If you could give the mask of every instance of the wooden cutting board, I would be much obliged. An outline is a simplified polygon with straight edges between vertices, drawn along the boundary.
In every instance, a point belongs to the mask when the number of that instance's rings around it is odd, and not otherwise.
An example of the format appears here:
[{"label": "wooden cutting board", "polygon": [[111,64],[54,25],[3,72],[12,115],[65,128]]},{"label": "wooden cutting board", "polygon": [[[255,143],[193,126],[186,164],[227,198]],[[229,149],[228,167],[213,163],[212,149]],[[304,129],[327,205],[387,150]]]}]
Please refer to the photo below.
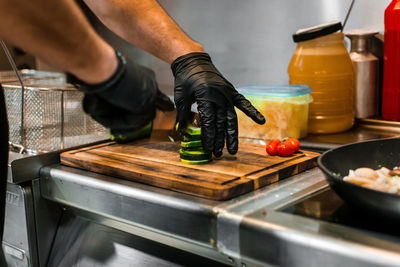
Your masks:
[{"label": "wooden cutting board", "polygon": [[238,155],[232,156],[225,151],[222,159],[215,159],[210,163],[203,165],[189,165],[180,162],[179,155],[180,144],[167,141],[157,141],[147,139],[125,144],[118,144],[114,142],[110,142],[61,153],[61,163],[66,165],[116,177],[130,180],[210,199],[219,200],[225,200],[251,191],[291,176],[315,166],[318,153],[307,151],[301,151],[290,157],[268,156],[265,151],[265,146],[248,143],[240,143]]}]

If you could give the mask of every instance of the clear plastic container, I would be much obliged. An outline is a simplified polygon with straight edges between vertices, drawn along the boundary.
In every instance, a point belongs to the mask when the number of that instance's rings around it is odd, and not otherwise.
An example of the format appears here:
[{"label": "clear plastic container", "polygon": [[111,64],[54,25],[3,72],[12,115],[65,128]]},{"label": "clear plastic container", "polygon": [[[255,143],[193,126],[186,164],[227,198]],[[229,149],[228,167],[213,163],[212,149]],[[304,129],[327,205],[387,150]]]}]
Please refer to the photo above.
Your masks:
[{"label": "clear plastic container", "polygon": [[274,85],[272,86],[251,86],[239,87],[238,91],[246,97],[266,118],[266,123],[263,125],[259,125],[254,122],[242,112],[237,110],[239,129],[239,137],[244,138],[248,138],[268,140],[273,139],[282,139],[286,137],[301,138],[307,136],[307,128],[309,104],[312,100],[310,87],[305,85]]},{"label": "clear plastic container", "polygon": [[312,95],[314,102],[310,104],[310,109],[308,131],[311,133],[332,133],[345,131],[352,127],[354,120],[353,94],[354,88],[354,73],[351,59],[344,45],[344,33],[334,33],[309,40],[298,42],[296,50],[291,60],[288,70],[290,80],[290,84],[308,84],[313,91]]}]

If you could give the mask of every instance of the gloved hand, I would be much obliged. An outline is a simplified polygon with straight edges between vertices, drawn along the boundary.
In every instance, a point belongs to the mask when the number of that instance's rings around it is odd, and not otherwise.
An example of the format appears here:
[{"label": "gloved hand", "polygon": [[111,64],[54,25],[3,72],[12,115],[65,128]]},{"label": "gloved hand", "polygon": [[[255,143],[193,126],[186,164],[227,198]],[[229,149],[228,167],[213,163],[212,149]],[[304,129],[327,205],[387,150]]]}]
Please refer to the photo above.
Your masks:
[{"label": "gloved hand", "polygon": [[158,89],[154,73],[152,70],[136,64],[128,59],[126,59],[119,53],[117,53],[118,63],[117,69],[111,78],[101,84],[95,85],[89,85],[79,80],[75,77],[71,75],[68,77],[70,82],[74,84],[77,88],[85,93],[83,104],[84,111],[90,115],[95,120],[104,126],[110,128],[112,135],[125,135],[136,131],[142,128],[154,119],[156,108],[165,111],[169,111],[174,110],[174,105],[170,99]]},{"label": "gloved hand", "polygon": [[195,52],[179,57],[173,62],[171,66],[175,79],[174,99],[178,114],[176,119],[179,123],[179,127],[185,127],[188,121],[190,114],[191,105],[196,101],[198,105],[198,111],[200,116],[202,132],[202,138],[204,149],[208,152],[213,152],[215,156],[220,157],[226,140],[227,148],[229,153],[233,154],[237,153],[238,147],[238,129],[237,116],[234,107],[238,108],[257,123],[260,124],[265,124],[265,119],[262,114],[257,111],[247,99],[236,91],[232,84],[225,79],[212,63],[209,55],[205,53]]}]

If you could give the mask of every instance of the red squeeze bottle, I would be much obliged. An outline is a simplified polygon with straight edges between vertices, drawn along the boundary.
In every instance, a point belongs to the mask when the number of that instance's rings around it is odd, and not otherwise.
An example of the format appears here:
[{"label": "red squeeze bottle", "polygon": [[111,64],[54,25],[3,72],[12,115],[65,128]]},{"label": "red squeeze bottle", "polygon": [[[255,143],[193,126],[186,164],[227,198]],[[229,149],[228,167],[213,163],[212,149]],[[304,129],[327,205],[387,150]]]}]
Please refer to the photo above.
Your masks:
[{"label": "red squeeze bottle", "polygon": [[384,67],[382,97],[382,117],[387,120],[400,121],[400,0],[393,0],[386,9],[384,18],[385,24],[384,47]]}]

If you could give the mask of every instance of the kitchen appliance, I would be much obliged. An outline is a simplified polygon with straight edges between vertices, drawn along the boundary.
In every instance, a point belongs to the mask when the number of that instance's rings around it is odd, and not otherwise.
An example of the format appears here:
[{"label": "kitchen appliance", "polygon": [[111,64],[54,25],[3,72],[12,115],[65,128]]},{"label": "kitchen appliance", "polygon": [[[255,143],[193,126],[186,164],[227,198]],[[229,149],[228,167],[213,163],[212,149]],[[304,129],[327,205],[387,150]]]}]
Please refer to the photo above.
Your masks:
[{"label": "kitchen appliance", "polygon": [[297,31],[293,36],[293,40],[297,43],[297,47],[288,67],[289,81],[290,84],[304,84],[309,85],[312,91],[313,102],[309,106],[308,133],[332,133],[345,131],[352,127],[354,120],[353,94],[354,86],[354,75],[352,63],[349,55],[344,45],[344,34],[336,32],[342,28],[340,21],[321,25]]},{"label": "kitchen appliance", "polygon": [[400,70],[399,66],[400,62],[400,53],[399,49],[400,43],[400,0],[393,0],[385,11],[385,26],[384,49],[384,71],[383,78],[382,101],[382,117],[387,120],[400,121]]},{"label": "kitchen appliance", "polygon": [[96,122],[83,112],[81,102],[84,94],[71,85],[67,84],[57,83],[52,79],[43,78],[35,80],[27,79],[24,83],[24,92],[22,98],[22,86],[18,83],[4,83],[3,87],[5,95],[10,126],[10,141],[13,147],[20,150],[31,153],[41,153],[47,151],[52,151],[74,146],[84,143],[89,143],[107,138],[107,132],[105,128]]},{"label": "kitchen appliance", "polygon": [[400,138],[392,138],[394,139],[375,140],[362,142],[346,145],[336,148],[324,153],[318,160],[318,165],[323,172],[332,189],[347,202],[347,204],[354,207],[358,210],[366,212],[374,216],[379,216],[393,220],[400,221],[400,195],[388,193],[363,187],[355,184],[343,181],[343,177],[347,175],[350,169],[354,170],[361,167],[365,167],[377,169],[381,166],[391,169],[399,165],[400,159]]},{"label": "kitchen appliance", "polygon": [[[9,265],[26,266],[73,266],[90,266],[97,265],[111,267],[137,265],[157,266],[163,263],[168,266],[185,265],[195,262],[202,266],[213,266],[210,262],[204,264],[199,260],[207,258],[232,266],[263,266],[267,265],[282,266],[400,266],[400,237],[386,226],[380,229],[364,227],[372,220],[361,222],[358,215],[351,209],[345,214],[337,212],[330,219],[328,215],[346,205],[334,193],[324,194],[330,189],[323,174],[317,167],[226,201],[215,201],[157,187],[67,166],[61,164],[59,152],[30,155],[10,152],[5,236],[3,245]],[[351,130],[345,140],[329,136],[335,143],[399,135],[398,123],[389,124],[376,122],[370,122]],[[330,147],[335,144],[324,135],[326,143],[315,143],[313,147]],[[295,211],[297,206],[306,207],[303,214]],[[186,261],[182,261],[182,252],[186,252]],[[313,145],[304,141],[301,145]],[[171,116],[172,125],[176,116]]]},{"label": "kitchen appliance", "polygon": [[379,32],[369,32],[361,30],[353,30],[344,34],[351,40],[351,47],[350,56],[353,64],[355,75],[354,101],[355,111],[355,117],[359,119],[377,117],[379,113],[378,106],[379,96],[378,83],[379,61],[369,50],[369,43],[371,38]]},{"label": "kitchen appliance", "polygon": [[[342,203],[336,195],[328,194],[325,206],[315,200],[318,196],[325,197],[325,193],[329,188],[320,170],[315,168],[276,183],[227,201],[208,200],[193,196],[78,169],[55,164],[41,169],[41,187],[42,195],[45,199],[63,206],[79,218],[74,219],[62,218],[62,228],[58,230],[50,257],[50,262],[67,265],[92,266],[94,262],[103,266],[116,266],[115,261],[124,259],[139,260],[131,252],[129,247],[124,246],[126,254],[121,254],[121,247],[131,234],[207,257],[232,266],[364,266],[398,266],[400,262],[400,235],[392,235],[389,229],[368,229],[361,224],[355,225],[322,219],[340,207]],[[307,214],[296,214],[293,210],[296,205],[306,207]],[[317,218],[312,214],[321,214],[321,218]],[[117,229],[119,240],[115,239]],[[114,245],[106,241],[113,240]],[[90,221],[82,221],[83,217]]]},{"label": "kitchen appliance", "polygon": [[370,215],[354,209],[350,206],[331,189],[329,188],[325,188],[319,192],[311,195],[310,196],[284,208],[281,211],[292,214],[315,219],[321,221],[338,224],[371,232],[392,236],[400,237],[400,231],[398,227],[397,221],[389,220],[380,220],[370,216]]}]

